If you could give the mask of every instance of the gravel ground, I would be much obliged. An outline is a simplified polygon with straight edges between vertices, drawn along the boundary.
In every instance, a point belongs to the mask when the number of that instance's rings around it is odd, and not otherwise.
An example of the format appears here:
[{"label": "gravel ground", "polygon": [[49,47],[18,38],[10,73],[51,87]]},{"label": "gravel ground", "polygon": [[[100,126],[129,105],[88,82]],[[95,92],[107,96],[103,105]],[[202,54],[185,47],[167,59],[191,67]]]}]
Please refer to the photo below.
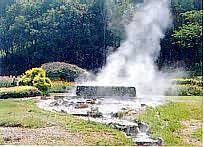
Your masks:
[{"label": "gravel ground", "polygon": [[20,145],[18,144],[25,145],[84,145],[83,141],[82,143],[83,137],[81,134],[77,133],[71,133],[59,127],[55,126],[54,127],[40,128],[36,129],[32,129],[16,127],[0,127],[0,138],[2,138],[5,145],[6,144],[11,144]]},{"label": "gravel ground", "polygon": [[202,146],[202,142],[197,140],[196,138],[192,138],[191,135],[193,132],[200,128],[202,128],[202,122],[199,120],[185,120],[187,121],[182,121],[181,124],[187,128],[181,129],[177,132],[177,133],[181,135],[183,139],[184,142],[190,144],[192,144],[196,146]]}]

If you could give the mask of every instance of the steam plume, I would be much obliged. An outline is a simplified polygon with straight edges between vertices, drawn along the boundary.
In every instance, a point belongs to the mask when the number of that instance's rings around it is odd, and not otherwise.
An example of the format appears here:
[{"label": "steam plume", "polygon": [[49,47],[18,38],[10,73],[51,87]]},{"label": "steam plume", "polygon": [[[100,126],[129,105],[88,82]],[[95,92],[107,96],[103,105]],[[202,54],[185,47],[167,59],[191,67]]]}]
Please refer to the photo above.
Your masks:
[{"label": "steam plume", "polygon": [[133,15],[131,22],[125,25],[126,39],[117,50],[117,51],[111,54],[107,59],[107,64],[97,76],[95,84],[100,85],[110,86],[115,85],[132,86],[136,87],[138,95],[147,94],[151,94],[163,95],[164,91],[170,86],[170,82],[168,81],[167,74],[158,71],[156,65],[155,67],[155,62],[160,52],[160,40],[164,37],[164,33],[166,29],[170,26],[171,22],[171,14],[169,8],[169,2],[166,0],[145,0],[143,5],[141,5]]}]

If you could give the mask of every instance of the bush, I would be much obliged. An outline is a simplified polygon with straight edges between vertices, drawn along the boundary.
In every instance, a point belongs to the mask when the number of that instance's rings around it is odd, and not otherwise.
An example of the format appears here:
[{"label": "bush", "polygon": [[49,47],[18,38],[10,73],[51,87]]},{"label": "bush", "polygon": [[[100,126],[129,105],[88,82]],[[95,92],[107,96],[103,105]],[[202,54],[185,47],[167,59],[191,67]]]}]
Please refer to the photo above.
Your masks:
[{"label": "bush", "polygon": [[0,76],[0,87],[10,87],[17,86],[17,84],[18,78],[14,77],[4,76]]},{"label": "bush", "polygon": [[48,77],[53,80],[59,80],[73,82],[76,81],[74,80],[80,77],[87,77],[85,76],[89,73],[87,71],[75,65],[70,64],[62,62],[50,62],[52,63],[47,63],[42,65],[41,67],[46,71]]},{"label": "bush", "polygon": [[198,81],[197,84],[199,86],[203,86],[203,76],[197,76],[193,78]]},{"label": "bush", "polygon": [[33,82],[34,78],[38,77],[42,77],[42,78],[46,76],[46,75],[45,71],[41,68],[33,68],[29,70],[28,70],[22,75],[20,80],[19,83],[20,85],[24,85],[33,86]]},{"label": "bush", "polygon": [[51,80],[50,79],[46,77],[46,73],[44,69],[40,68],[32,68],[31,70],[27,70],[22,76],[19,82],[20,85],[27,86],[34,86],[44,93],[45,94],[47,94],[48,89],[52,86]]},{"label": "bush", "polygon": [[52,85],[51,80],[49,78],[36,76],[33,80],[33,86],[35,86],[36,87],[44,93],[47,94],[48,90]]},{"label": "bush", "polygon": [[192,85],[198,85],[199,81],[196,80],[191,78],[190,79],[186,78],[182,79],[184,78],[177,78],[179,79],[174,79],[173,82],[174,84],[181,85],[187,85],[185,84]]},{"label": "bush", "polygon": [[180,96],[202,96],[203,95],[203,91],[202,87],[197,86],[185,85],[177,85],[176,88],[177,94]]},{"label": "bush", "polygon": [[36,87],[28,86],[15,86],[17,87],[1,88],[0,89],[0,99],[11,98],[17,98],[30,97],[37,96],[41,95],[41,93]]},{"label": "bush", "polygon": [[169,89],[168,93],[167,91],[166,94],[167,95],[171,95],[186,96],[202,96],[203,94],[203,88],[196,85],[176,85],[174,89]]},{"label": "bush", "polygon": [[53,81],[52,84],[52,86],[49,90],[49,92],[56,93],[60,93],[69,92],[67,91],[71,89],[74,88],[74,84],[72,83],[70,83],[62,81]]}]

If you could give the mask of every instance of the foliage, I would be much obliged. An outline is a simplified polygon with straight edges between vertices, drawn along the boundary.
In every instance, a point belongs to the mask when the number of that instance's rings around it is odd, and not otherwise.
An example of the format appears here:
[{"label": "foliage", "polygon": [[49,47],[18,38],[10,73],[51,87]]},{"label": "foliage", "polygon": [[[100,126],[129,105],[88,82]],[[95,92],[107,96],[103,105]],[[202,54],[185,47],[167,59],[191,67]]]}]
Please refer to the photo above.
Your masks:
[{"label": "foliage", "polygon": [[10,87],[17,86],[17,84],[18,78],[14,77],[4,76],[0,76],[0,87]]},{"label": "foliage", "polygon": [[187,78],[176,78],[178,79],[174,79],[173,82],[174,84],[181,85],[189,84],[190,85],[197,85],[198,83],[198,81],[194,79],[190,78],[191,79]]},{"label": "foliage", "polygon": [[[196,10],[192,10],[194,11],[190,11],[183,13],[180,14],[183,22],[174,32],[173,36],[176,44],[182,48],[185,49],[188,54],[184,55],[186,59],[185,60],[192,64],[191,60],[192,62],[192,59],[195,67],[195,63],[197,63],[201,64],[202,62],[202,57],[203,47],[202,42],[203,36],[202,32],[203,28],[203,24],[202,20],[203,16],[203,10],[198,11]],[[192,56],[193,55],[195,56]]]},{"label": "foliage", "polygon": [[47,94],[47,93],[49,89],[52,85],[51,80],[49,78],[36,76],[33,80],[33,86],[37,87],[37,88],[46,94]]},{"label": "foliage", "polygon": [[172,83],[174,84],[181,85],[195,85],[203,87],[201,86],[203,86],[203,82],[202,78],[196,77],[194,78],[179,78],[173,79]]},{"label": "foliage", "polygon": [[166,95],[170,95],[187,96],[202,96],[203,94],[203,84],[202,75],[201,77],[187,78],[180,78],[174,79],[172,80],[172,84],[175,85],[174,87],[169,89],[166,93]]},{"label": "foliage", "polygon": [[178,96],[202,96],[203,94],[203,88],[198,86],[184,85],[177,85],[176,88],[176,92]]},{"label": "foliage", "polygon": [[171,4],[172,10],[174,14],[177,13],[181,13],[192,10],[202,9],[202,1],[198,0],[171,0]]},{"label": "foliage", "polygon": [[178,44],[185,48],[191,48],[202,47],[202,24],[203,10],[198,11],[194,10],[193,11],[189,11],[184,13],[181,13],[181,17],[183,17],[183,19],[184,23],[180,26],[178,30],[175,30],[173,36],[175,39],[177,44]]},{"label": "foliage", "polygon": [[0,99],[11,98],[16,98],[31,97],[37,96],[41,95],[41,93],[37,88],[30,86],[15,86],[17,87],[1,88],[0,89]]},{"label": "foliage", "polygon": [[[87,121],[74,117],[71,115],[55,112],[50,112],[39,109],[36,105],[36,102],[33,100],[3,100],[5,101],[0,101],[0,126],[18,126],[30,128],[39,128],[53,126],[59,127],[68,131],[72,133],[76,133],[82,135],[83,137],[82,142],[88,145],[96,145],[100,142],[100,145],[132,145],[132,141],[129,139],[127,139],[125,135],[121,132],[104,125],[89,121]],[[96,140],[95,134],[99,134],[101,133],[108,133],[111,137],[111,139],[107,141],[103,142],[105,138],[104,136],[98,136]]]},{"label": "foliage", "polygon": [[56,80],[62,80],[74,82],[73,81],[78,78],[86,75],[88,73],[85,70],[75,65],[70,64],[62,62],[54,62],[50,63],[46,63],[41,66],[46,72],[48,77],[51,79]]},{"label": "foliage", "polygon": [[173,102],[154,108],[149,108],[142,114],[138,117],[135,119],[139,120],[137,119],[147,122],[150,128],[153,137],[157,138],[158,137],[162,137],[164,140],[164,145],[169,146],[188,146],[191,144],[186,144],[183,140],[181,134],[178,134],[177,131],[185,127],[181,125],[180,121],[196,119],[194,120],[202,120],[202,96],[199,101],[193,102]]},{"label": "foliage", "polygon": [[199,86],[195,85],[191,85],[185,84],[187,85],[177,85],[173,88],[169,89],[165,94],[165,95],[170,96],[177,96],[175,95],[182,96],[202,96],[203,94],[203,88]]},{"label": "foliage", "polygon": [[[114,50],[120,46],[120,41],[126,37],[124,34],[124,24],[127,24],[130,19],[132,13],[135,9],[135,3],[142,2],[144,0],[108,0],[104,1],[100,0],[37,0],[33,1],[23,0],[0,0],[0,53],[1,75],[18,75],[24,71],[33,67],[37,67],[44,63],[57,61],[75,64],[86,69],[96,71],[104,66],[109,47],[110,47]],[[182,62],[181,66],[194,70],[194,66],[197,64],[202,65],[202,25],[200,25],[202,21],[202,1],[198,0],[171,0],[171,6],[173,14],[173,27],[167,31],[166,36],[162,41],[161,55],[158,62],[160,66]]]},{"label": "foliage", "polygon": [[74,86],[72,83],[70,83],[62,81],[52,81],[52,86],[49,90],[50,93],[63,93],[68,91],[66,90],[69,90],[75,87]]},{"label": "foliage", "polygon": [[162,40],[161,45],[161,52],[160,57],[158,61],[160,67],[169,65],[171,66],[173,65],[179,68],[184,68],[189,71],[193,71],[194,76],[195,75],[202,75],[202,61],[203,63],[202,56],[202,35],[203,37],[202,30],[202,21],[203,21],[202,17],[203,13],[202,6],[202,1],[198,0],[171,0],[171,5],[173,16],[173,27],[167,31],[165,38]]},{"label": "foliage", "polygon": [[[114,46],[118,40],[116,35],[106,28],[105,27],[107,24],[104,6],[105,1],[97,0],[96,1],[88,0],[87,2],[83,1],[73,0],[66,1],[58,0],[45,1],[37,0],[37,2],[33,1],[21,0],[22,1],[17,1],[7,8],[1,19],[0,28],[0,47],[2,50],[4,55],[1,60],[4,72],[12,72],[17,74],[31,67],[38,66],[43,63],[55,61],[66,61],[70,63],[74,63],[82,67],[85,67],[91,69],[100,67],[105,58],[102,51],[105,51],[107,46]],[[15,73],[14,68],[20,70]],[[92,60],[97,61],[92,64]],[[11,61],[15,59],[15,63]],[[105,35],[107,38],[107,43],[106,40]]]},{"label": "foliage", "polygon": [[26,71],[25,74],[23,74],[19,82],[20,85],[29,86],[34,86],[36,87],[41,91],[45,93],[47,92],[49,87],[51,87],[52,84],[50,79],[46,77],[46,73],[44,69],[40,68],[33,68],[31,69]]}]

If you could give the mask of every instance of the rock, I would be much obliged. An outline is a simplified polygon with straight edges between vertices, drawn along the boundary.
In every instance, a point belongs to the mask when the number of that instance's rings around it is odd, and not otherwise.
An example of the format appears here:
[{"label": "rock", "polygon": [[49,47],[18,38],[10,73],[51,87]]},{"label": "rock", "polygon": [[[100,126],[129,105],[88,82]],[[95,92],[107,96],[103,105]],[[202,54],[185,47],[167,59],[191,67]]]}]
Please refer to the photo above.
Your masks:
[{"label": "rock", "polygon": [[95,118],[98,117],[102,117],[102,113],[100,111],[99,113],[98,107],[93,108],[95,107],[91,107],[91,111],[89,111],[87,112],[88,116],[95,117]]},{"label": "rock", "polygon": [[66,97],[64,96],[54,96],[54,100],[62,99]]},{"label": "rock", "polygon": [[150,138],[151,137],[144,133],[139,133],[133,138],[133,142],[134,141],[136,145],[143,146],[155,146],[162,145],[162,139],[160,139],[154,140]]},{"label": "rock", "polygon": [[149,128],[147,124],[143,122],[139,121],[138,123],[138,127],[141,133],[142,132],[146,132],[146,134],[149,130]]},{"label": "rock", "polygon": [[75,109],[77,109],[88,108],[88,105],[84,103],[77,103],[75,107]]},{"label": "rock", "polygon": [[40,99],[43,100],[47,100],[47,97],[45,96],[41,96]]},{"label": "rock", "polygon": [[148,105],[144,104],[141,104],[141,107],[146,107]]},{"label": "rock", "polygon": [[64,102],[64,100],[62,99],[58,99],[57,102],[60,106],[62,106]]},{"label": "rock", "polygon": [[162,146],[163,140],[161,137],[159,137],[157,143],[159,146]]},{"label": "rock", "polygon": [[96,104],[96,99],[87,99],[86,102],[88,104]]},{"label": "rock", "polygon": [[61,111],[59,112],[66,113],[66,111],[61,109]]},{"label": "rock", "polygon": [[54,101],[50,103],[49,106],[53,107],[54,106],[59,106],[58,102],[56,101]]},{"label": "rock", "polygon": [[63,101],[62,105],[66,107],[69,107],[74,104],[72,103],[71,103],[68,101]]}]

